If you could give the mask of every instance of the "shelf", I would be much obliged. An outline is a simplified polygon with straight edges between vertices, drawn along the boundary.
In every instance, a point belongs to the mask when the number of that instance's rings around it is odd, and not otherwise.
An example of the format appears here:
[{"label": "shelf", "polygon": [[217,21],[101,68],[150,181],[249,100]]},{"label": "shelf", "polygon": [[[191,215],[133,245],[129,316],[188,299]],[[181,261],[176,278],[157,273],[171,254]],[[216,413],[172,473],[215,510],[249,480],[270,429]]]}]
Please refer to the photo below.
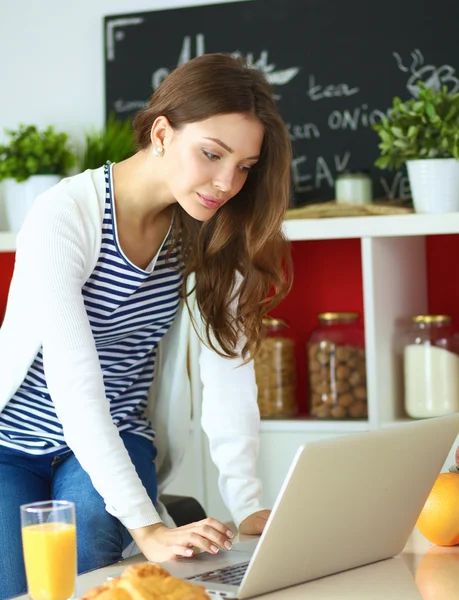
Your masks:
[{"label": "shelf", "polygon": [[405,418],[400,418],[393,421],[386,421],[381,423],[381,427],[383,428],[387,428],[395,426],[400,425],[406,424],[422,420],[420,419],[414,419],[407,417]]},{"label": "shelf", "polygon": [[0,231],[0,252],[14,252],[16,248],[16,233],[7,231]]},{"label": "shelf", "polygon": [[[284,222],[284,232],[290,241],[332,239],[376,237],[399,237],[423,235],[448,234],[459,233],[459,213],[450,213],[448,214],[416,214],[381,216],[370,216],[341,218],[308,219],[288,220]],[[0,234],[0,252],[15,252],[16,233],[3,231]]]},{"label": "shelf", "polygon": [[374,237],[398,237],[422,235],[447,234],[459,233],[459,213],[451,213],[447,214],[415,214],[380,216],[370,216],[339,218],[307,219],[288,220],[284,222],[284,232],[290,241],[309,240],[355,238]]},{"label": "shelf", "polygon": [[[261,419],[260,428],[260,432],[321,432],[344,433],[352,433],[366,431],[370,430],[369,422],[366,420],[347,421],[343,420],[319,420],[306,418],[288,419]],[[199,421],[193,420],[190,423],[190,433],[198,432],[202,429]]]},{"label": "shelf", "polygon": [[260,432],[322,432],[345,433],[352,433],[366,431],[370,429],[369,421],[349,421],[329,420],[303,419],[299,418],[297,419],[275,419],[271,420],[265,419],[261,419]]}]

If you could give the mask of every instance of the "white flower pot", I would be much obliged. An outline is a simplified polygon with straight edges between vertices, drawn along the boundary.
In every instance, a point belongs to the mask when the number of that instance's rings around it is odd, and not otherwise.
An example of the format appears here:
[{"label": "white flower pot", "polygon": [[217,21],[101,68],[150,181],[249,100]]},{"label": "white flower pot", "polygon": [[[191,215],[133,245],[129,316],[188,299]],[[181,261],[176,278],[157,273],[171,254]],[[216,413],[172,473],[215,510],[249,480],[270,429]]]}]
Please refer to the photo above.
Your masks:
[{"label": "white flower pot", "polygon": [[406,161],[415,212],[420,213],[446,213],[459,211],[459,161],[454,158],[445,158],[441,159],[423,159]]},{"label": "white flower pot", "polygon": [[28,180],[19,183],[13,179],[6,179],[3,184],[4,188],[4,197],[8,229],[15,232],[21,229],[24,219],[33,202],[37,196],[56,184],[61,180],[61,176],[57,175],[33,175]]}]

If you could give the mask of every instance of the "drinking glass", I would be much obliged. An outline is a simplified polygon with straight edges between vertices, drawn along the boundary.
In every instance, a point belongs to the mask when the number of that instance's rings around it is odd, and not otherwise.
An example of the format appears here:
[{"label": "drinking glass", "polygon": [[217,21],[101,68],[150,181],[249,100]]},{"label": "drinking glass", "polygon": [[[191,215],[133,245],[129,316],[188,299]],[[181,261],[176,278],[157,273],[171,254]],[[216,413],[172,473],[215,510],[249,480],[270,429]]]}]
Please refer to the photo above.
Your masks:
[{"label": "drinking glass", "polygon": [[29,597],[33,600],[67,600],[74,597],[77,567],[76,524],[74,503],[66,501],[59,501],[54,500],[28,504],[20,506],[23,552]]}]

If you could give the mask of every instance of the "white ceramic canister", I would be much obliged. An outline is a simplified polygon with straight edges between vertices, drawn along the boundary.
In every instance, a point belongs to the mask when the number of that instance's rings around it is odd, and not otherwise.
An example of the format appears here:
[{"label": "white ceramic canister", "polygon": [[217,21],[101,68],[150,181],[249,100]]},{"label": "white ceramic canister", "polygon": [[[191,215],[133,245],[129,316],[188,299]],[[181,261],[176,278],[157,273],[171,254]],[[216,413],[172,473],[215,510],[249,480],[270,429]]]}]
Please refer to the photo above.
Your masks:
[{"label": "white ceramic canister", "polygon": [[335,198],[337,203],[343,203],[355,205],[371,204],[373,196],[372,191],[372,180],[368,173],[364,171],[359,171],[357,172],[347,172],[339,174],[335,181]]}]

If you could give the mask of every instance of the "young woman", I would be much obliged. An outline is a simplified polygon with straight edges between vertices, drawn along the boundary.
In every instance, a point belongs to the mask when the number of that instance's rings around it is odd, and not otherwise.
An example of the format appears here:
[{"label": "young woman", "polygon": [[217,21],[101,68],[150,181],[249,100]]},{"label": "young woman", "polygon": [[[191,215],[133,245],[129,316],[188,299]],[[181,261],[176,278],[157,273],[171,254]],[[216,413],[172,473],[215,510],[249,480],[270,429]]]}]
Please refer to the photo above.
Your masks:
[{"label": "young woman", "polygon": [[[184,454],[191,407],[187,361],[199,360],[203,388],[202,425],[208,436],[212,457],[219,470],[219,489],[235,521],[244,533],[260,533],[268,516],[261,503],[261,483],[255,476],[259,420],[253,364],[263,315],[287,293],[290,282],[290,258],[280,229],[289,199],[291,150],[288,133],[276,109],[271,89],[263,75],[232,56],[218,54],[199,57],[171,72],[133,122],[139,150],[129,160],[67,178],[36,200],[17,239],[17,256],[4,323],[0,331],[0,549],[0,600],[26,590],[20,538],[19,505],[52,498],[76,502],[79,573],[117,561],[132,538],[149,561],[192,555],[194,546],[213,553],[231,546],[232,532],[212,517],[184,527],[172,528],[157,497],[174,476]],[[199,357],[188,349],[192,327],[201,339]]]}]

